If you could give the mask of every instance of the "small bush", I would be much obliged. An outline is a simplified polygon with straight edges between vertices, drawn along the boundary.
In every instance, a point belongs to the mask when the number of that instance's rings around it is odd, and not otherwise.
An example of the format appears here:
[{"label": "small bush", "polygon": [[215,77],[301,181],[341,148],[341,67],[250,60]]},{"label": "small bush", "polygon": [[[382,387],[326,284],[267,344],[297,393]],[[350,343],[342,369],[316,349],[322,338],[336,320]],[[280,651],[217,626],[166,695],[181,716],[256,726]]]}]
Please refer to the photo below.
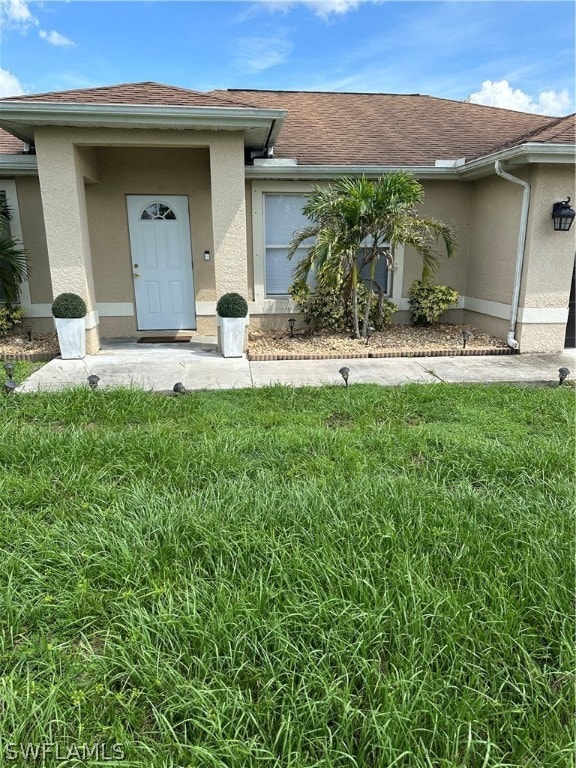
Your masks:
[{"label": "small bush", "polygon": [[86,304],[81,297],[73,293],[61,293],[54,301],[52,305],[52,315],[57,318],[82,318],[86,316],[87,312]]},{"label": "small bush", "polygon": [[246,299],[237,293],[226,293],[218,300],[217,307],[217,312],[220,317],[237,318],[246,317],[248,313],[248,305]]},{"label": "small bush", "polygon": [[459,293],[450,286],[440,285],[433,285],[416,279],[412,284],[409,294],[409,302],[411,310],[411,323],[416,326],[428,326],[437,323],[440,317],[447,309],[458,301]]},{"label": "small bush", "polygon": [[[347,332],[352,331],[353,327],[352,301],[350,297],[345,297],[341,288],[318,286],[314,289],[305,284],[293,284],[289,289],[290,294],[298,306],[299,312],[303,315],[305,323],[313,332],[322,331]],[[381,295],[374,294],[372,300],[372,304],[370,312],[370,325],[376,330],[380,330],[391,324],[391,317],[398,308],[393,302]],[[363,318],[367,297],[367,288],[361,283],[358,287],[358,306],[359,316]]]},{"label": "small bush", "polygon": [[20,323],[24,313],[23,309],[21,307],[7,306],[0,306],[0,336],[6,336],[8,332],[12,330],[16,325]]}]

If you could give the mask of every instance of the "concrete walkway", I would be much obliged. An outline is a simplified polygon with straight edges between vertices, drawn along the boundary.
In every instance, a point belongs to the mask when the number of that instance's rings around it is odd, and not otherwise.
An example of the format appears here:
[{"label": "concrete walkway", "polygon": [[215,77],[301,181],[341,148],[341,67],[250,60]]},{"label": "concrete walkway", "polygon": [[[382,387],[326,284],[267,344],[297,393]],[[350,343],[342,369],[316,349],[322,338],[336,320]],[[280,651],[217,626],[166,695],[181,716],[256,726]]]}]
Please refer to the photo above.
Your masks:
[{"label": "concrete walkway", "polygon": [[343,384],[339,369],[344,366],[350,369],[350,384],[371,382],[387,386],[403,385],[410,382],[427,383],[449,382],[472,383],[490,383],[505,382],[525,384],[558,381],[558,369],[565,366],[571,370],[570,380],[576,380],[576,350],[567,350],[560,354],[469,357],[451,357],[359,359],[343,360],[250,362],[246,358],[224,359],[216,350],[213,338],[203,338],[190,343],[162,344],[140,344],[124,340],[106,341],[98,355],[88,356],[82,360],[68,360],[54,359],[33,374],[18,388],[17,392],[52,391],[75,386],[88,386],[87,377],[92,373],[100,377],[99,387],[133,387],[156,391],[172,391],[175,382],[181,382],[187,390],[252,388],[278,384],[293,386],[333,384]]}]

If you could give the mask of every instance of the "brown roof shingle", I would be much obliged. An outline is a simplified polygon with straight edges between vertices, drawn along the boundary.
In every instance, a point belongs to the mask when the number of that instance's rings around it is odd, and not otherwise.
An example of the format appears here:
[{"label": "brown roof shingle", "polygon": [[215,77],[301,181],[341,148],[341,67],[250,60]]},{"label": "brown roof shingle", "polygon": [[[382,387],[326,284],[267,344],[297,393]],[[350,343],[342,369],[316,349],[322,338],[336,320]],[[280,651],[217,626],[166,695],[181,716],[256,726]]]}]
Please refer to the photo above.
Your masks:
[{"label": "brown roof shingle", "polygon": [[[150,82],[142,82],[104,87],[13,97],[6,101],[72,104],[163,105],[194,107],[249,107],[287,110],[287,116],[275,146],[274,155],[278,158],[296,158],[301,165],[322,165],[431,166],[438,159],[471,159],[526,141],[574,143],[574,116],[557,118],[420,95],[242,90],[218,90],[206,93]],[[0,152],[5,152],[4,145],[0,144]]]}]

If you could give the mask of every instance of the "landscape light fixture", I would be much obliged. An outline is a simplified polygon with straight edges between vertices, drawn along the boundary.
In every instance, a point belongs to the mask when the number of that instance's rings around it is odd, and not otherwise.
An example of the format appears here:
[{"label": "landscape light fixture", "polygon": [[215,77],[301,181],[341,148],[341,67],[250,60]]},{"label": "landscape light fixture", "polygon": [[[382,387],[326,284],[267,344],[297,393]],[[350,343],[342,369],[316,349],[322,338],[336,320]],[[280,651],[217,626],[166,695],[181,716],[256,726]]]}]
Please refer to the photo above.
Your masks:
[{"label": "landscape light fixture", "polygon": [[348,387],[348,383],[349,375],[350,371],[348,367],[343,367],[339,369],[339,372],[343,379],[345,383],[345,386]]},{"label": "landscape light fixture", "polygon": [[174,386],[172,391],[176,394],[185,394],[186,390],[182,382],[177,382]]},{"label": "landscape light fixture", "polygon": [[570,229],[576,213],[573,208],[569,205],[570,201],[570,196],[566,200],[557,202],[553,204],[552,215],[555,231],[569,231]]},{"label": "landscape light fixture", "polygon": [[290,330],[290,338],[294,338],[294,328],[296,320],[292,317],[288,318],[288,322]]},{"label": "landscape light fixture", "polygon": [[99,380],[101,379],[97,376],[98,375],[92,374],[87,377],[87,379],[90,389],[94,390],[97,389]]},{"label": "landscape light fixture", "polygon": [[5,362],[4,367],[7,379],[11,380],[13,377],[14,372],[15,368],[15,364],[12,362]]},{"label": "landscape light fixture", "polygon": [[559,386],[563,384],[563,383],[567,378],[570,374],[570,370],[566,367],[561,367],[558,372],[559,374]]},{"label": "landscape light fixture", "polygon": [[13,393],[17,387],[19,385],[14,380],[10,379],[9,379],[5,381],[4,385],[4,389],[6,393],[8,395]]},{"label": "landscape light fixture", "polygon": [[366,345],[368,345],[371,335],[374,333],[375,329],[372,325],[368,325],[366,329]]},{"label": "landscape light fixture", "polygon": [[463,345],[463,349],[465,349],[469,340],[473,338],[473,334],[465,328],[462,332]]},{"label": "landscape light fixture", "polygon": [[32,326],[30,325],[26,325],[25,328],[25,332],[26,332],[28,337],[28,341],[31,342],[32,340]]}]

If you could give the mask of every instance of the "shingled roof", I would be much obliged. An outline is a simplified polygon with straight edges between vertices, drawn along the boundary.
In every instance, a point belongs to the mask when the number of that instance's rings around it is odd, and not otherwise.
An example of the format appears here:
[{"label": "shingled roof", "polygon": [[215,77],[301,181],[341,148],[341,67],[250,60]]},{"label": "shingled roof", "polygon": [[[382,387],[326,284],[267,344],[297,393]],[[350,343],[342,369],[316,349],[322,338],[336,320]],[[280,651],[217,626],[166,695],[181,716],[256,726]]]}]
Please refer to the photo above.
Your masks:
[{"label": "shingled roof", "polygon": [[[420,95],[242,90],[220,90],[201,92],[149,82],[21,96],[6,101],[70,104],[134,105],[227,108],[287,109],[287,117],[274,147],[275,158],[294,158],[301,165],[433,166],[437,159],[477,158],[500,149],[526,142],[575,143],[574,116],[557,118]],[[10,151],[12,144],[0,136],[0,152]]]}]

